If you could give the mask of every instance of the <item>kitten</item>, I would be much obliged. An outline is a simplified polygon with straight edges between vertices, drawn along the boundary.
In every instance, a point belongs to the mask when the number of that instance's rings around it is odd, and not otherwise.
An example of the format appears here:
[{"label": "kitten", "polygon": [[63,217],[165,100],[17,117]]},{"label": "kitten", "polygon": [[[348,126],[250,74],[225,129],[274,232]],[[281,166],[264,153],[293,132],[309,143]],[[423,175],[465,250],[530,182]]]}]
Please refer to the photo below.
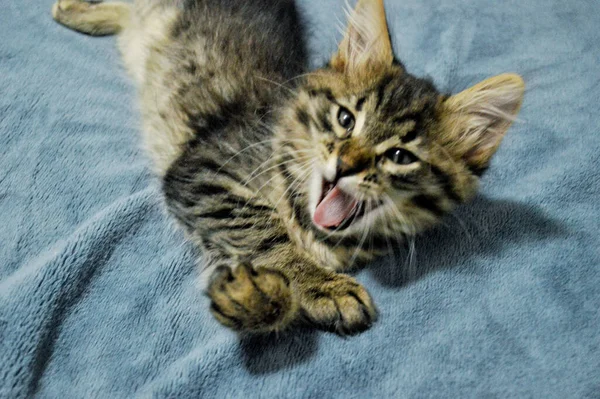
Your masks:
[{"label": "kitten", "polygon": [[301,30],[293,0],[136,0],[133,5],[117,2],[92,4],[77,0],[59,0],[53,7],[53,17],[64,26],[93,35],[119,34],[119,46],[127,68],[139,86],[143,123],[143,140],[162,184],[167,206],[193,242],[202,247],[214,272],[207,289],[213,315],[224,325],[241,332],[270,332],[304,321],[340,334],[353,334],[365,330],[376,320],[377,310],[369,294],[353,277],[339,273],[387,251],[400,237],[414,235],[437,223],[441,217],[473,196],[481,176],[519,110],[524,92],[523,79],[511,73],[490,78],[452,97],[438,92],[431,82],[410,75],[393,54],[382,0],[360,0],[352,13],[345,37],[328,65],[309,74]]}]

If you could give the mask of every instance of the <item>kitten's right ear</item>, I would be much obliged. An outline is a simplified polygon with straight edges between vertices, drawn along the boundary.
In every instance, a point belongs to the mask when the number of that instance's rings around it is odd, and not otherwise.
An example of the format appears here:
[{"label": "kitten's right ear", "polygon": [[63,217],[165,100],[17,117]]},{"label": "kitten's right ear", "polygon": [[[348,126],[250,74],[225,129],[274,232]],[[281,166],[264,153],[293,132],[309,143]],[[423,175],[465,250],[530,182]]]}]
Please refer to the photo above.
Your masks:
[{"label": "kitten's right ear", "polygon": [[359,0],[355,8],[349,15],[349,23],[346,34],[339,46],[338,51],[332,58],[330,64],[333,68],[341,72],[351,74],[365,70],[378,64],[391,65],[394,59],[385,13],[383,0]]},{"label": "kitten's right ear", "polygon": [[448,98],[442,104],[443,109],[441,119],[444,126],[444,132],[441,138],[446,146],[461,157],[475,174],[480,174],[486,169],[493,155],[499,146],[505,134],[519,112],[523,98],[525,86],[521,76],[514,74],[503,74],[485,80],[470,88]]}]

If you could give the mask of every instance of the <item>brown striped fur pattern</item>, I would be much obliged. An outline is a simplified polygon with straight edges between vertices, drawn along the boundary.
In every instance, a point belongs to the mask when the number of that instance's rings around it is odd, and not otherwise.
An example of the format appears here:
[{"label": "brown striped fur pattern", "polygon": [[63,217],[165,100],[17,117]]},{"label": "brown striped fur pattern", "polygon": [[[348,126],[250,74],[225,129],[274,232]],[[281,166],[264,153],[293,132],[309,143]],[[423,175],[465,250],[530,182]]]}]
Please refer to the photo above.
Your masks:
[{"label": "brown striped fur pattern", "polygon": [[[119,44],[127,69],[138,84],[143,118],[143,142],[162,181],[167,206],[192,241],[203,248],[213,273],[207,288],[213,315],[223,324],[241,332],[270,332],[304,321],[341,334],[354,334],[371,326],[378,314],[369,293],[351,277],[341,272],[390,250],[403,237],[412,236],[437,223],[441,217],[474,195],[480,177],[519,110],[525,88],[519,75],[499,75],[451,97],[438,92],[431,82],[410,75],[393,54],[382,0],[360,0],[349,16],[348,30],[328,66],[308,73],[301,26],[292,0],[137,0],[132,4],[112,2],[90,4],[79,0],[59,0],[52,9],[55,20],[68,27],[92,35],[119,34]],[[330,228],[316,223],[315,210],[331,187],[338,188],[356,204],[343,222]]]}]

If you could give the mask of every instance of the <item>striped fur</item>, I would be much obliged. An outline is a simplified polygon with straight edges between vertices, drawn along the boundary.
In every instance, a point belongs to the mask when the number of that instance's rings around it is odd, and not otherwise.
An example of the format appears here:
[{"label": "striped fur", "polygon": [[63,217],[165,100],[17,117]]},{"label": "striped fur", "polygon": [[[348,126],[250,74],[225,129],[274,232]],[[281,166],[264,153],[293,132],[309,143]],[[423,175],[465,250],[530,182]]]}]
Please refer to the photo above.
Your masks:
[{"label": "striped fur", "polygon": [[[351,16],[348,31],[328,66],[307,74],[301,27],[292,0],[242,0],[136,1],[132,7],[123,3],[88,4],[73,0],[60,0],[52,10],[56,21],[89,34],[119,33],[119,43],[128,69],[139,85],[145,145],[162,180],[166,205],[194,242],[204,249],[214,274],[208,286],[212,313],[223,324],[241,332],[265,332],[282,329],[302,320],[341,334],[353,334],[368,328],[378,315],[368,292],[351,277],[338,272],[364,263],[391,249],[401,238],[415,234],[432,225],[458,205],[473,197],[479,178],[518,111],[523,93],[523,83],[517,75],[501,75],[454,96],[440,94],[431,82],[410,75],[392,53],[382,0],[360,0]],[[354,216],[335,229],[323,229],[312,220],[325,181],[333,181],[360,201]],[[339,115],[351,115],[351,128],[343,127]]]}]

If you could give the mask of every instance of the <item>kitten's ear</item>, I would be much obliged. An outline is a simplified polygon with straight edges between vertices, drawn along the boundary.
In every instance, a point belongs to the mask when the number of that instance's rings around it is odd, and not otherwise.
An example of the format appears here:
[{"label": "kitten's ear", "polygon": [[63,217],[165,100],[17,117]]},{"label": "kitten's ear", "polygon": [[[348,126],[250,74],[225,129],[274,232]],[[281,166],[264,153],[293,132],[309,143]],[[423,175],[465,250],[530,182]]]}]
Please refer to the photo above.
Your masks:
[{"label": "kitten's ear", "polygon": [[349,26],[336,54],[332,58],[330,64],[333,68],[341,72],[352,73],[378,64],[391,65],[394,59],[384,8],[383,0],[359,0],[354,10],[349,15]]},{"label": "kitten's ear", "polygon": [[454,152],[460,154],[471,169],[477,174],[482,173],[487,167],[491,158],[499,146],[505,134],[519,112],[523,98],[525,86],[521,76],[514,74],[503,74],[485,80],[466,90],[446,99],[443,104],[442,122],[445,126],[444,139]]}]

